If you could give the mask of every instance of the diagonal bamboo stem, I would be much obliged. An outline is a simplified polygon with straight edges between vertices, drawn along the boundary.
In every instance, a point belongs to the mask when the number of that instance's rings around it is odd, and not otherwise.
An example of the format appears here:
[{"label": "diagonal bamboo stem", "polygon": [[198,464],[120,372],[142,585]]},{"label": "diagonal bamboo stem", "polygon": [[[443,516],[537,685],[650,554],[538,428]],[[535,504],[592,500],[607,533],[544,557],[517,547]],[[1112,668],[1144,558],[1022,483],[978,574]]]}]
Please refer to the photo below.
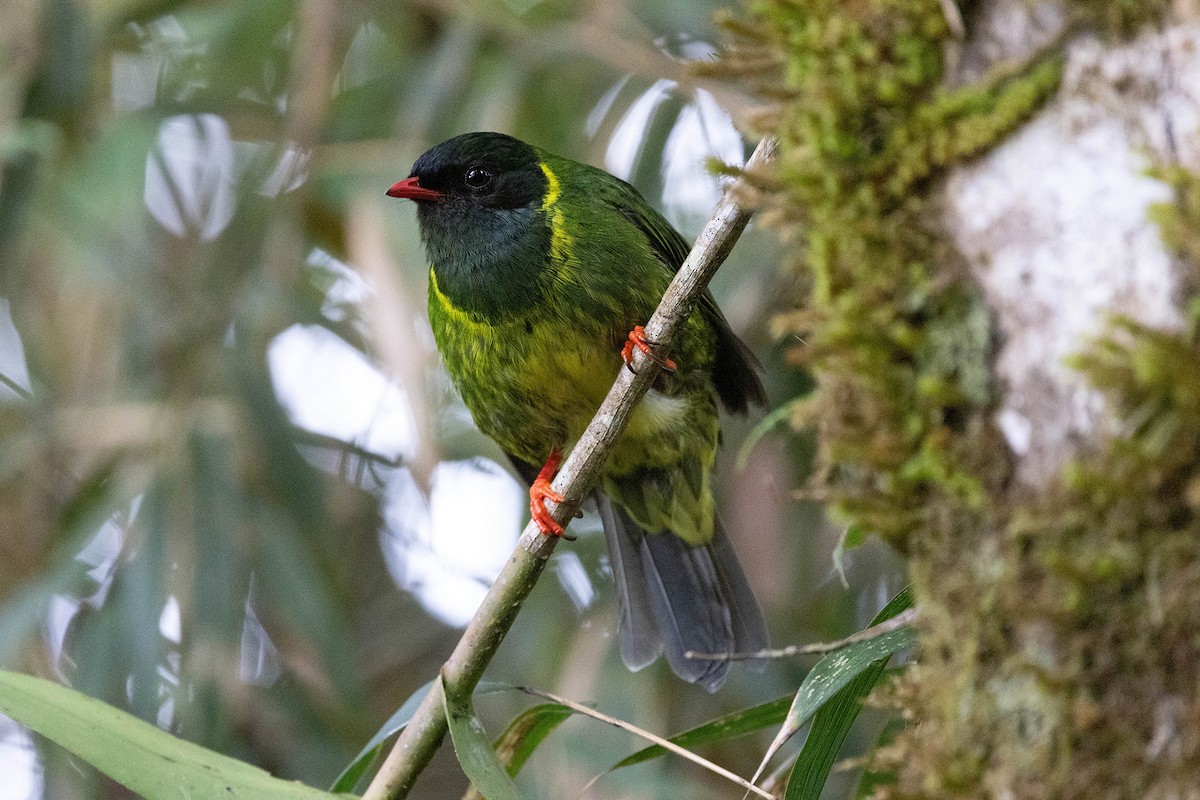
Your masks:
[{"label": "diagonal bamboo stem", "polygon": [[[399,800],[406,796],[446,735],[447,723],[443,706],[442,683],[452,698],[470,697],[556,546],[559,539],[542,535],[532,521],[523,531],[516,549],[492,586],[450,657],[441,668],[442,682],[435,682],[364,794],[363,800]],[[561,504],[546,503],[556,521],[564,525],[572,518],[596,483],[610,450],[658,372],[651,358],[635,348],[633,370],[621,369],[611,390],[557,475],[552,487],[565,498]],[[646,339],[669,346],[679,325],[686,319],[712,276],[730,252],[753,212],[738,200],[736,181],[720,202],[645,328]],[[770,139],[761,141],[745,168],[750,172],[772,160],[776,144]]]}]

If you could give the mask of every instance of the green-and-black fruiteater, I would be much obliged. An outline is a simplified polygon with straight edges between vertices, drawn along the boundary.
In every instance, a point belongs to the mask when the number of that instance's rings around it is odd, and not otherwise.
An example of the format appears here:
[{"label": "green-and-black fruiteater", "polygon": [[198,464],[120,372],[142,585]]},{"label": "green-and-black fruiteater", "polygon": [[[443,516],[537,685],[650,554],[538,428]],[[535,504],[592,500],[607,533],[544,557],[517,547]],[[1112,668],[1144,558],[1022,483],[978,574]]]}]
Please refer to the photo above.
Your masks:
[{"label": "green-and-black fruiteater", "polygon": [[[562,533],[543,506],[561,454],[575,443],[598,408],[633,344],[650,351],[638,326],[648,319],[690,249],[684,238],[627,183],[599,169],[553,155],[507,135],[470,132],[433,147],[417,160],[409,177],[388,189],[388,195],[415,200],[422,237],[430,260],[429,317],[444,363],[479,428],[499,443],[531,486],[531,510],[545,534]],[[748,652],[767,646],[763,618],[715,512],[711,477],[719,436],[718,402],[734,413],[765,401],[755,358],[731,330],[711,295],[706,292],[673,345],[675,363],[656,355],[665,370],[639,406],[608,462],[596,495],[620,602],[620,650],[626,666],[637,670],[664,654],[676,675],[714,691],[725,681],[728,661],[687,659],[685,652]]]}]

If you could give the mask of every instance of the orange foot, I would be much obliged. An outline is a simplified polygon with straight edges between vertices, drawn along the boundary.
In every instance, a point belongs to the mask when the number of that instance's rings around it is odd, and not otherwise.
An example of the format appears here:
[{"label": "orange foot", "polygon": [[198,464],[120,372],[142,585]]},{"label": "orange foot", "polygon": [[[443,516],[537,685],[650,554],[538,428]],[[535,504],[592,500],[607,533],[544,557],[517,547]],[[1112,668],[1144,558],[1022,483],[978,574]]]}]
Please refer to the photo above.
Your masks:
[{"label": "orange foot", "polygon": [[636,347],[648,356],[665,372],[671,373],[676,370],[676,363],[668,358],[662,356],[657,353],[655,343],[648,341],[645,337],[644,326],[638,325],[628,334],[628,340],[624,346],[621,355],[627,367],[632,371],[633,348]]},{"label": "orange foot", "polygon": [[551,483],[559,466],[561,455],[559,449],[553,449],[550,454],[545,464],[530,488],[530,509],[532,518],[544,535],[551,536],[564,536],[564,528],[555,521],[545,506],[545,501],[550,500],[559,504],[564,500],[563,496],[551,488]]}]

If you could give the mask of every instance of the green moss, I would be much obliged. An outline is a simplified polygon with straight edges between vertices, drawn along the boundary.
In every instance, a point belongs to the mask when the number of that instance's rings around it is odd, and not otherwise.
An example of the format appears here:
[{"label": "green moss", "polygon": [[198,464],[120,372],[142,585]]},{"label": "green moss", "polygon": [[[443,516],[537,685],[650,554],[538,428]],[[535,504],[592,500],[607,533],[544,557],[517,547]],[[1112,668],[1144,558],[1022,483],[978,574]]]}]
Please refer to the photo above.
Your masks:
[{"label": "green moss", "polygon": [[1168,184],[1173,191],[1174,197],[1171,202],[1157,204],[1150,209],[1150,218],[1159,226],[1164,244],[1172,253],[1180,267],[1180,296],[1191,299],[1185,308],[1194,336],[1196,328],[1200,328],[1200,175],[1178,167],[1155,170],[1154,175]]},{"label": "green moss", "polygon": [[[1014,550],[1023,556],[1006,600],[1006,618],[1041,618],[1054,628],[1053,697],[1070,703],[1075,717],[1056,731],[1054,749],[1073,770],[1060,784],[1048,783],[1046,796],[1087,798],[1102,790],[1121,797],[1170,796],[1200,784],[1200,746],[1190,734],[1173,741],[1170,756],[1154,753],[1166,727],[1194,730],[1200,715],[1200,643],[1194,622],[1200,618],[1200,431],[1200,344],[1193,325],[1177,331],[1153,330],[1128,320],[1117,320],[1111,332],[1076,360],[1076,366],[1106,393],[1121,431],[1112,441],[1067,469],[1060,484],[1018,510],[1008,531]],[[1200,226],[1200,215],[1176,205],[1169,214],[1190,216],[1192,226]],[[1180,265],[1194,269],[1200,260]]]},{"label": "green moss", "polygon": [[821,379],[824,472],[837,510],[907,550],[912,532],[948,525],[959,512],[986,514],[985,480],[973,465],[975,447],[965,444],[986,433],[983,417],[993,401],[988,368],[991,338],[986,310],[929,223],[937,214],[930,181],[950,165],[985,151],[1029,117],[1056,89],[1062,69],[1058,57],[1047,57],[955,90],[942,87],[943,57],[950,33],[939,5],[921,0],[822,0],[800,4],[766,0],[751,4],[751,18],[729,26],[744,45],[729,54],[724,68],[756,77],[765,96],[785,98],[770,115],[770,133],[781,141],[778,206],[802,233],[801,268],[811,273],[810,307],[819,324],[801,330],[807,344],[800,356]]},{"label": "green moss", "polygon": [[[986,306],[939,226],[938,179],[948,167],[987,152],[1037,111],[1058,88],[1062,58],[1052,51],[962,87],[945,88],[943,58],[952,40],[938,3],[913,0],[760,0],[727,26],[736,41],[720,69],[749,81],[773,106],[758,117],[761,132],[781,141],[776,174],[760,181],[774,219],[788,225],[797,271],[808,280],[804,307],[780,316],[775,329],[804,343],[791,355],[815,374],[818,388],[794,419],[820,429],[816,491],[844,521],[878,534],[908,554],[921,612],[921,663],[895,689],[898,704],[922,723],[887,750],[898,781],[882,791],[889,797],[1142,797],[1149,786],[1200,786],[1200,738],[1189,734],[1181,757],[1165,767],[1150,756],[1163,694],[1181,701],[1178,730],[1200,730],[1200,638],[1194,634],[1200,599],[1200,257],[1200,177],[1177,169],[1160,173],[1177,197],[1152,212],[1180,266],[1188,321],[1184,330],[1163,333],[1124,320],[1075,363],[1110,399],[1123,435],[1070,467],[1059,482],[1036,492],[1013,487],[1008,448],[994,427],[993,334]],[[1166,2],[1076,2],[1072,24],[1125,36],[1162,17]]]},{"label": "green moss", "polygon": [[937,170],[985,151],[1013,130],[1015,124],[1027,119],[1031,110],[1040,107],[1059,85],[1062,67],[1060,58],[1050,57],[1016,73],[1000,72],[980,84],[949,92],[940,92],[889,133],[884,152],[880,158],[880,174],[886,178],[886,188],[896,196],[901,196]]}]

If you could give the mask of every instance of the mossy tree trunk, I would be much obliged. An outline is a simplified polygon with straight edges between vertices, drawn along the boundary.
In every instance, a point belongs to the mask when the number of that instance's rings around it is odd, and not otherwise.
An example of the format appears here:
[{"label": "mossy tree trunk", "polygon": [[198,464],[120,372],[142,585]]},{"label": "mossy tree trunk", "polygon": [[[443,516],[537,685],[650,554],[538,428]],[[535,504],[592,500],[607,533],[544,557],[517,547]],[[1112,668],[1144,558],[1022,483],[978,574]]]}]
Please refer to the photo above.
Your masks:
[{"label": "mossy tree trunk", "polygon": [[838,519],[881,535],[908,556],[920,610],[921,647],[917,664],[890,693],[914,723],[876,757],[898,775],[881,793],[889,797],[1200,798],[1200,12],[1194,2],[934,2],[930,0],[761,0],[728,22],[736,43],[719,69],[754,83],[773,104],[751,123],[781,142],[777,183],[763,186],[809,285],[799,307],[779,320],[818,379],[818,394],[798,405],[797,421],[818,428],[821,446],[816,479]]}]

